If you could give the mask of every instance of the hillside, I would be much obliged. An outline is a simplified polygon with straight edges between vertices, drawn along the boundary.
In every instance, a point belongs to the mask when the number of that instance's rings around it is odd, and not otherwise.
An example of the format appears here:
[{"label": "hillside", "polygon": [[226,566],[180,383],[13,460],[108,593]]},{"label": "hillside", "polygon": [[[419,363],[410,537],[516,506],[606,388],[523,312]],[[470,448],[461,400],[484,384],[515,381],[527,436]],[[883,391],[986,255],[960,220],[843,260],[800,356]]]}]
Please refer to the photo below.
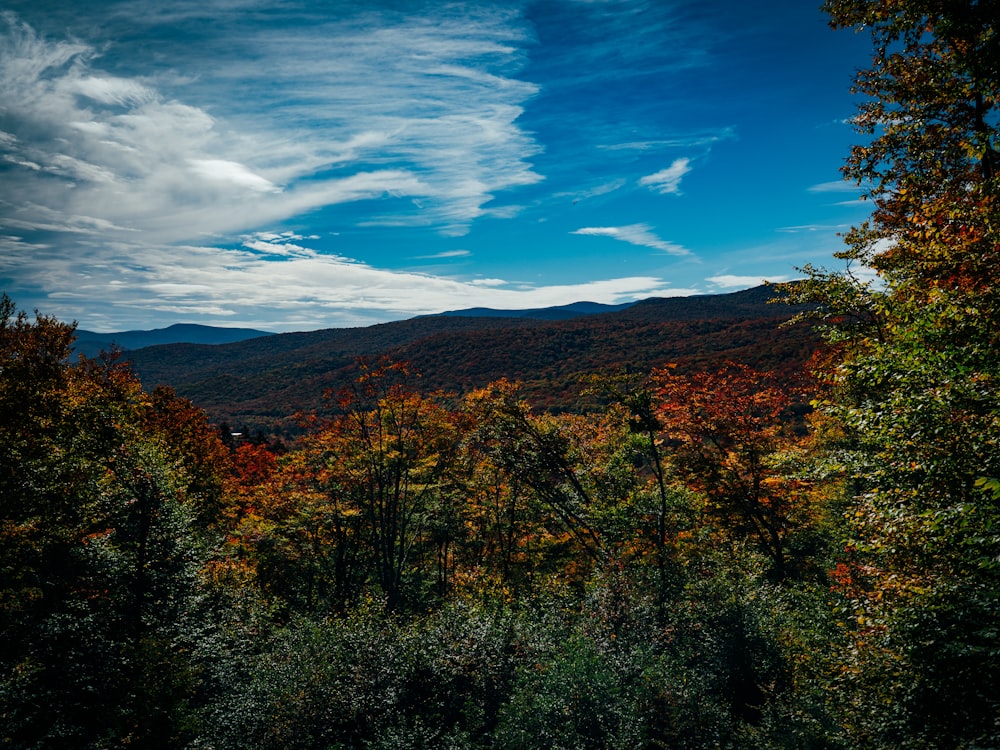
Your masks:
[{"label": "hillside", "polygon": [[[98,332],[77,328],[74,350],[89,357],[95,357],[102,351],[109,351],[114,347],[127,351],[154,346],[173,344],[193,344],[216,345],[233,343],[276,334],[255,329],[218,327],[195,324],[176,324],[160,329],[111,332]],[[626,309],[636,303],[609,305],[591,302],[577,302],[565,305],[523,310],[507,310],[488,308],[471,308],[443,312],[416,318],[451,317],[529,318],[543,320],[563,320]],[[351,338],[361,329],[349,329]]]},{"label": "hillside", "polygon": [[281,432],[294,430],[294,413],[323,409],[325,391],[342,387],[355,376],[357,356],[384,357],[409,362],[420,374],[425,388],[461,393],[503,377],[524,382],[527,395],[539,406],[565,410],[581,391],[580,375],[628,370],[642,371],[673,362],[682,370],[707,369],[731,358],[764,369],[796,373],[815,348],[814,336],[804,328],[778,329],[793,311],[784,306],[767,304],[771,291],[763,287],[732,294],[646,300],[619,311],[556,321],[522,318],[442,316],[419,318],[367,327],[274,335],[218,346],[182,344],[151,347],[129,352],[129,358],[147,389],[164,383],[207,410],[213,420],[235,426]]},{"label": "hillside", "polygon": [[528,318],[543,320],[565,320],[588,315],[601,314],[627,309],[636,303],[626,303],[618,305],[610,305],[584,301],[558,306],[521,310],[509,310],[477,307],[443,312],[437,315],[452,317],[495,317]]},{"label": "hillside", "polygon": [[274,335],[268,332],[252,329],[215,327],[196,324],[175,324],[162,329],[142,330],[102,333],[80,329],[76,331],[75,351],[94,358],[102,351],[107,351],[116,346],[124,351],[158,345],[186,343],[214,345],[230,343],[265,336]]}]

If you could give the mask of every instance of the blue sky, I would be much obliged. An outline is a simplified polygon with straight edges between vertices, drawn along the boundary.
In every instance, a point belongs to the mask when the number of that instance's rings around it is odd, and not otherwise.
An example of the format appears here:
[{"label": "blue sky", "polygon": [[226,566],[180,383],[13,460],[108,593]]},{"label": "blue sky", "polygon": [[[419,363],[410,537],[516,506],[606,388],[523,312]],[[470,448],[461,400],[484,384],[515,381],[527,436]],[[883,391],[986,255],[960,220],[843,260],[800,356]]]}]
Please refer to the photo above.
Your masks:
[{"label": "blue sky", "polygon": [[846,122],[855,112],[850,79],[870,59],[865,37],[831,30],[811,0],[748,3],[743,0],[358,1],[322,0],[16,0],[0,4],[0,286],[20,305],[103,331],[159,327],[181,321],[282,331],[363,325],[464,307],[531,308],[588,300],[614,304],[647,297],[725,292],[794,276],[805,263],[837,267],[838,233],[865,219],[867,209],[854,186],[841,182],[839,168],[857,136]]}]

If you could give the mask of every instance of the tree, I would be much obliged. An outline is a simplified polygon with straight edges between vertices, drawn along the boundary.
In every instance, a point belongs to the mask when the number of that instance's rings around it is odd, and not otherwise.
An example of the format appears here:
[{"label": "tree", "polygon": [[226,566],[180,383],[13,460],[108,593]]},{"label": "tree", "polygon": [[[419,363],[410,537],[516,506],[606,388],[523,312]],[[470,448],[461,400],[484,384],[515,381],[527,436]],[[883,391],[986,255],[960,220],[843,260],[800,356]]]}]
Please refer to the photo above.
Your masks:
[{"label": "tree", "polygon": [[313,450],[314,442],[311,436],[304,439],[302,448],[278,459],[267,448],[247,443],[233,453],[232,505],[229,511],[229,533],[225,553],[213,568],[219,582],[234,587],[257,586],[267,602],[278,610],[305,613],[341,611],[359,594],[362,579],[354,564],[359,555],[358,511],[336,492],[336,487],[328,478],[323,459],[325,452]]},{"label": "tree", "polygon": [[403,605],[408,575],[421,563],[422,546],[427,544],[429,528],[444,516],[451,470],[455,463],[459,441],[455,417],[431,398],[422,396],[408,385],[409,372],[404,364],[383,362],[376,366],[361,362],[361,372],[354,386],[341,392],[338,405],[342,412],[319,437],[326,456],[328,487],[360,512],[372,574],[392,610]]},{"label": "tree", "polygon": [[672,444],[674,469],[692,488],[705,495],[715,516],[729,529],[752,540],[770,560],[774,575],[781,580],[789,571],[788,538],[802,519],[802,492],[795,482],[783,476],[776,461],[779,452],[791,444],[788,411],[791,399],[785,391],[770,383],[767,376],[744,365],[731,363],[720,371],[678,376],[670,367],[654,372],[656,415],[661,425],[663,438]]},{"label": "tree", "polygon": [[[840,255],[851,264],[870,264],[879,274],[879,285],[863,285],[851,277],[812,270],[807,284],[789,290],[793,300],[819,302],[833,327],[827,333],[837,348],[825,371],[833,391],[817,405],[841,426],[849,451],[842,455],[852,491],[850,552],[838,572],[851,608],[852,649],[845,655],[843,681],[847,721],[858,744],[873,747],[985,747],[1000,744],[1000,640],[994,623],[1000,595],[999,503],[991,489],[1000,473],[1000,214],[998,210],[1000,127],[1000,5],[994,0],[829,0],[825,6],[834,26],[869,30],[875,47],[872,67],[858,74],[855,91],[868,97],[854,120],[867,142],[854,148],[843,171],[864,186],[874,207],[870,220],[847,235],[848,248]],[[838,327],[844,320],[865,324]]]},{"label": "tree", "polygon": [[149,401],[130,371],[114,360],[70,362],[73,327],[41,315],[30,321],[5,295],[0,303],[0,581],[0,626],[5,646],[0,652],[0,713],[4,722],[4,741],[19,747],[79,747],[132,742],[152,747],[183,743],[191,716],[185,703],[193,691],[194,665],[191,659],[199,548],[191,530],[191,515],[185,504],[186,478],[164,448],[163,436],[148,429]]},{"label": "tree", "polygon": [[187,400],[177,396],[171,388],[159,385],[151,393],[147,420],[150,430],[163,436],[166,447],[178,460],[186,478],[186,504],[194,512],[199,526],[207,529],[220,522],[225,502],[225,480],[229,470],[229,452],[218,429],[209,424],[206,413]]},{"label": "tree", "polygon": [[592,376],[590,392],[610,402],[609,414],[617,410],[627,425],[627,436],[622,436],[622,442],[629,454],[637,485],[633,493],[635,509],[643,520],[642,536],[653,543],[658,613],[663,620],[668,602],[670,584],[677,585],[677,541],[687,531],[695,515],[688,496],[690,492],[678,481],[665,449],[663,434],[664,425],[659,415],[660,407],[657,401],[654,370],[653,376],[634,373],[620,373],[614,376]]},{"label": "tree", "polygon": [[930,295],[935,290],[987,291],[998,264],[995,223],[1000,144],[1000,47],[995,28],[1000,6],[995,0],[910,0],[888,3],[877,0],[830,0],[825,7],[835,28],[852,27],[871,31],[875,53],[872,67],[858,74],[854,91],[867,97],[854,121],[859,131],[871,137],[868,143],[854,147],[843,172],[866,187],[875,207],[870,221],[848,236],[852,257],[872,263],[898,291]]},{"label": "tree", "polygon": [[604,560],[607,554],[596,517],[600,501],[595,483],[600,471],[600,461],[584,461],[589,446],[586,437],[587,420],[532,414],[529,404],[520,396],[518,385],[503,380],[470,394],[465,405],[475,415],[476,435],[482,448],[494,464],[517,484],[528,488],[547,510],[550,521],[544,524],[553,536],[566,535],[585,556],[596,562]]},{"label": "tree", "polygon": [[532,580],[531,543],[540,533],[540,513],[535,512],[537,503],[533,499],[528,488],[501,465],[491,459],[489,446],[482,443],[473,433],[462,442],[463,459],[468,467],[468,479],[463,486],[466,502],[464,515],[466,532],[460,551],[463,577],[467,588],[477,591],[496,589],[515,598],[527,592]]}]

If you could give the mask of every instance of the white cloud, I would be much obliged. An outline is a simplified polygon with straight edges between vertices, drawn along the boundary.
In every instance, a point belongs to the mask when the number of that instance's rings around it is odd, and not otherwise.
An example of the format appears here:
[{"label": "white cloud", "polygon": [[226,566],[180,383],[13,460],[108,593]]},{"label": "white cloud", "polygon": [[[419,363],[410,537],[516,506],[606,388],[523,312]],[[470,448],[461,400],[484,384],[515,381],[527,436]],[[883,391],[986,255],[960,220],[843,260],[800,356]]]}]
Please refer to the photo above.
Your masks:
[{"label": "white cloud", "polygon": [[310,240],[321,239],[316,235],[304,235],[288,230],[280,232],[270,232],[272,231],[257,232],[244,238],[245,241],[249,241],[258,240],[270,243],[295,242],[308,239]]},{"label": "white cloud", "polygon": [[571,198],[575,202],[585,200],[610,194],[620,189],[626,185],[627,181],[623,178],[619,178],[590,187],[574,191],[556,193],[553,197],[562,198]]},{"label": "white cloud", "polygon": [[416,256],[417,259],[443,259],[463,257],[468,257],[472,255],[471,251],[464,249],[458,249],[460,250],[445,251],[429,255]]},{"label": "white cloud", "polygon": [[268,180],[254,173],[244,165],[230,161],[218,159],[191,159],[190,164],[193,172],[199,176],[211,180],[226,182],[258,192],[281,192],[281,190]]},{"label": "white cloud", "polygon": [[137,81],[109,76],[101,76],[91,75],[77,78],[71,77],[64,79],[66,86],[75,93],[91,99],[100,104],[111,105],[130,106],[155,101],[157,97],[155,92]]},{"label": "white cloud", "polygon": [[846,180],[837,180],[816,184],[809,187],[808,192],[822,193],[835,192],[859,192],[865,188],[860,187],[854,182]]},{"label": "white cloud", "polygon": [[574,230],[571,234],[608,237],[635,245],[657,249],[672,255],[683,256],[691,254],[689,250],[679,245],[661,239],[652,232],[650,226],[645,224],[634,224],[625,226],[611,227],[587,227]]},{"label": "white cloud", "polygon": [[687,135],[679,135],[675,137],[626,142],[608,145],[601,145],[597,147],[607,150],[622,150],[647,151],[656,149],[675,148],[683,148],[687,149],[710,146],[723,141],[732,139],[736,137],[735,127],[725,127],[712,132],[702,133],[694,133]]},{"label": "white cloud", "polygon": [[[131,24],[134,36],[90,43],[42,37],[10,13],[0,13],[0,99],[4,109],[0,139],[0,267],[30,299],[18,301],[95,329],[116,330],[159,325],[166,316],[194,321],[296,328],[369,323],[462,306],[539,307],[589,299],[607,303],[687,293],[650,274],[544,287],[490,277],[463,279],[389,270],[310,248],[309,230],[253,233],[268,227],[302,226],[304,214],[354,204],[338,213],[341,223],[419,225],[460,236],[476,218],[514,216],[519,206],[493,206],[506,191],[540,182],[532,161],[541,148],[519,120],[539,86],[520,78],[533,33],[517,7],[500,3],[422,4],[423,15],[406,13],[407,2],[381,15],[368,3],[350,3],[294,29],[256,25],[259,15],[236,11],[250,2],[151,4],[143,1],[115,5],[116,23]],[[583,228],[576,233],[599,235],[677,255],[690,252],[656,236],[647,225]],[[157,35],[156,59],[136,47],[143,32],[196,16],[203,57],[180,45],[181,34]],[[204,23],[205,13],[229,13],[218,23]]]},{"label": "white cloud", "polygon": [[682,177],[691,171],[689,158],[678,158],[670,166],[653,174],[640,178],[639,184],[650,188],[662,194],[680,194],[680,184]]},{"label": "white cloud", "polygon": [[791,277],[786,275],[768,276],[737,275],[727,274],[722,274],[715,276],[706,278],[707,281],[719,287],[727,289],[743,289],[758,286],[767,281],[778,283],[790,280]]},{"label": "white cloud", "polygon": [[52,210],[47,207],[28,204],[28,211],[24,211],[25,218],[12,217],[3,222],[6,226],[30,232],[50,232],[74,234],[99,235],[109,232],[125,232],[134,231],[127,227],[120,226],[102,218],[75,214],[69,215]]},{"label": "white cloud", "polygon": [[850,228],[850,224],[837,224],[833,225],[819,224],[804,225],[783,227],[776,229],[780,232],[793,234],[798,233],[813,233],[817,232],[826,233],[832,233],[843,232]]},{"label": "white cloud", "polygon": [[[0,192],[11,202],[0,208],[0,224],[17,214],[23,223],[28,203],[60,213],[90,216],[147,233],[150,243],[190,241],[206,234],[241,233],[329,205],[375,199],[417,198],[410,213],[393,212],[398,223],[423,224],[457,236],[480,216],[511,217],[518,210],[487,207],[499,192],[540,181],[529,162],[540,146],[517,125],[525,103],[539,88],[516,77],[525,60],[520,48],[531,37],[515,10],[436,8],[428,17],[358,10],[354,14],[339,13],[291,33],[276,27],[247,24],[208,67],[158,41],[169,64],[129,77],[101,70],[102,50],[88,44],[45,39],[11,13],[0,14],[0,98],[6,105],[0,157],[13,168],[0,172]],[[138,3],[133,21],[141,27],[168,20],[161,11],[148,20],[146,3]],[[369,207],[358,223],[379,219]],[[226,20],[240,23],[249,16],[235,13]]]},{"label": "white cloud", "polygon": [[[181,244],[168,249],[123,243],[103,244],[90,255],[67,258],[51,248],[30,245],[15,238],[0,238],[0,268],[32,260],[24,282],[53,290],[46,301],[46,312],[65,319],[80,319],[85,329],[118,330],[156,326],[163,315],[196,323],[221,318],[228,324],[290,330],[369,324],[450,309],[479,306],[519,309],[561,305],[585,299],[611,304],[657,296],[684,295],[694,290],[674,289],[655,276],[636,276],[557,285],[533,285],[496,278],[461,279],[429,274],[390,270],[321,252],[283,237],[269,242],[261,236],[248,237],[242,247],[229,249]],[[99,295],[103,302],[99,313],[87,302]],[[269,319],[262,322],[260,310],[268,310]]]}]

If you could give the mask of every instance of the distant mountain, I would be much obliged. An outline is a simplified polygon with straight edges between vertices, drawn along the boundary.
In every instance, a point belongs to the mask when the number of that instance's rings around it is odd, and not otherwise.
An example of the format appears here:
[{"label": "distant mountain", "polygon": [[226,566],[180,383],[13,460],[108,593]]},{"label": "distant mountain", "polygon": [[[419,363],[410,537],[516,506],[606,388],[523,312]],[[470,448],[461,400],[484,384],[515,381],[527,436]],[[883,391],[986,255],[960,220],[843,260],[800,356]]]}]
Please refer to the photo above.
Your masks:
[{"label": "distant mountain", "polygon": [[681,372],[708,369],[730,359],[795,378],[816,348],[819,341],[807,326],[779,328],[796,310],[783,305],[768,304],[773,291],[763,287],[730,294],[645,300],[618,311],[559,320],[484,316],[430,316],[366,327],[271,335],[222,345],[171,344],[133,350],[127,354],[145,387],[168,385],[203,408],[215,422],[266,432],[295,432],[294,413],[328,409],[323,393],[345,386],[357,375],[356,362],[358,356],[408,362],[421,376],[421,388],[461,394],[503,377],[523,382],[526,397],[539,408],[568,409],[578,405],[583,375],[627,371],[645,372],[673,362]]},{"label": "distant mountain", "polygon": [[159,345],[185,343],[214,345],[230,343],[275,334],[252,329],[215,327],[195,324],[175,324],[166,328],[149,330],[137,330],[108,333],[99,333],[80,329],[76,331],[77,339],[74,346],[77,351],[90,357],[97,356],[102,350],[106,351],[115,346],[123,350],[130,350]]},{"label": "distant mountain", "polygon": [[442,312],[433,316],[420,316],[427,317],[445,316],[450,317],[492,317],[525,318],[541,320],[566,320],[578,317],[620,311],[632,306],[636,302],[612,305],[583,301],[560,306],[522,310],[508,310],[478,307],[459,310]]}]

